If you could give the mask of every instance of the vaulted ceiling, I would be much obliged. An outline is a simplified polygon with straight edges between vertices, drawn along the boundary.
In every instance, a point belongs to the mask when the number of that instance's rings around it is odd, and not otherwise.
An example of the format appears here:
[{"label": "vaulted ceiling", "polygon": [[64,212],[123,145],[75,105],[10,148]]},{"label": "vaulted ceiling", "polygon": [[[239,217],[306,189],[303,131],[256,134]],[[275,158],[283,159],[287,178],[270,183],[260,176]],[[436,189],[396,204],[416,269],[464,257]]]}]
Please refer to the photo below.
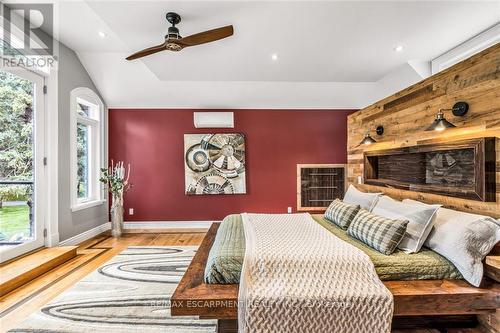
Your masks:
[{"label": "vaulted ceiling", "polygon": [[[310,107],[314,108],[361,107],[374,101],[377,82],[411,61],[429,61],[500,21],[500,1],[494,1],[279,1],[62,1],[58,1],[59,39],[76,52],[108,104],[113,107],[284,107]],[[175,11],[183,17],[178,27],[183,36],[230,24],[234,26],[234,36],[217,42],[185,49],[180,52],[163,52],[131,62],[125,60],[126,56],[141,49],[161,43],[169,25],[165,18],[167,11]],[[394,51],[397,46],[404,48],[401,52]]]}]

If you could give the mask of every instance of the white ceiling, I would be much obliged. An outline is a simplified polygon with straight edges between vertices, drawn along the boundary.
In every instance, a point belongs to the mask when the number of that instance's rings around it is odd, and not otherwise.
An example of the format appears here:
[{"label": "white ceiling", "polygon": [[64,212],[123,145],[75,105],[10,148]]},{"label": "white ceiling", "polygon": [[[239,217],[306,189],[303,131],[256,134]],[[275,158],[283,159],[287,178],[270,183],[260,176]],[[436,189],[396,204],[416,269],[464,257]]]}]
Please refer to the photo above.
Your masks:
[{"label": "white ceiling", "polygon": [[[365,1],[206,1],[59,1],[59,39],[77,52],[109,106],[116,107],[315,107],[327,108],[363,106],[370,102],[375,83],[410,61],[429,61],[500,21],[500,1]],[[127,55],[144,48],[161,43],[168,26],[164,16],[167,11],[174,11],[182,15],[182,21],[178,26],[183,36],[230,24],[234,26],[235,36],[216,42],[186,49],[179,52],[163,52],[131,62],[123,60]],[[396,45],[404,45],[402,53],[393,51]],[[277,62],[270,59],[273,52],[279,56]],[[103,39],[98,36],[100,30],[108,36]]]}]

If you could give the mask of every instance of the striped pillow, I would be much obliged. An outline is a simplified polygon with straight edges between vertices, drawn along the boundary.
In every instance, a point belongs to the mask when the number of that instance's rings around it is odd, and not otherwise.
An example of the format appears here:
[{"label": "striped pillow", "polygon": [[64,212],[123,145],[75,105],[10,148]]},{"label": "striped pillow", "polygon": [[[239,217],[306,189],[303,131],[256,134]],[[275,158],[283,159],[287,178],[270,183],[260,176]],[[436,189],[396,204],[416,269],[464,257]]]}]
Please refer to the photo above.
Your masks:
[{"label": "striped pillow", "polygon": [[393,252],[404,237],[408,222],[407,220],[394,220],[373,214],[363,209],[361,209],[355,217],[347,230],[347,234],[361,241],[367,245],[384,254],[389,255]]},{"label": "striped pillow", "polygon": [[360,205],[354,205],[343,203],[340,199],[335,199],[330,205],[325,212],[324,218],[334,223],[344,229],[348,229],[349,225],[356,215],[360,209]]}]

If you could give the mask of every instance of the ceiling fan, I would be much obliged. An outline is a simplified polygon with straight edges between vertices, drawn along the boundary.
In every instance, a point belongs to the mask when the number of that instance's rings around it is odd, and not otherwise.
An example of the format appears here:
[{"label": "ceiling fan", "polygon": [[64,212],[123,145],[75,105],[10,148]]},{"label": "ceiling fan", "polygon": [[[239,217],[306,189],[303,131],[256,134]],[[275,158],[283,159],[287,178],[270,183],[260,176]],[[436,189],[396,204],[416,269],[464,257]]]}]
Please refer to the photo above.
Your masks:
[{"label": "ceiling fan", "polygon": [[181,17],[177,13],[169,12],[166,15],[167,21],[173,25],[168,28],[168,32],[163,43],[159,45],[142,50],[131,55],[126,58],[128,60],[132,60],[153,54],[158,52],[167,50],[170,51],[179,51],[186,47],[194,46],[219,40],[233,35],[233,26],[231,25],[206,31],[182,38],[179,33],[179,29],[175,26],[181,22]]}]

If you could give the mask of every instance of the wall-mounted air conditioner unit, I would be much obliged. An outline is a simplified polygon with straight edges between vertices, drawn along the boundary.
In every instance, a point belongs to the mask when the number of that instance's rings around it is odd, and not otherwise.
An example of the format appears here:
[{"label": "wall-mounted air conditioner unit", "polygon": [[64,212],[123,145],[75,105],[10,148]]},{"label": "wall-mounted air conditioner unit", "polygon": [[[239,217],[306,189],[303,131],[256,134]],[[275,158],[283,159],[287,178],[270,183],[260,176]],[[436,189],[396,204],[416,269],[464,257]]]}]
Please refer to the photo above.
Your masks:
[{"label": "wall-mounted air conditioner unit", "polygon": [[234,128],[234,116],[233,112],[194,112],[194,124],[195,128]]}]

